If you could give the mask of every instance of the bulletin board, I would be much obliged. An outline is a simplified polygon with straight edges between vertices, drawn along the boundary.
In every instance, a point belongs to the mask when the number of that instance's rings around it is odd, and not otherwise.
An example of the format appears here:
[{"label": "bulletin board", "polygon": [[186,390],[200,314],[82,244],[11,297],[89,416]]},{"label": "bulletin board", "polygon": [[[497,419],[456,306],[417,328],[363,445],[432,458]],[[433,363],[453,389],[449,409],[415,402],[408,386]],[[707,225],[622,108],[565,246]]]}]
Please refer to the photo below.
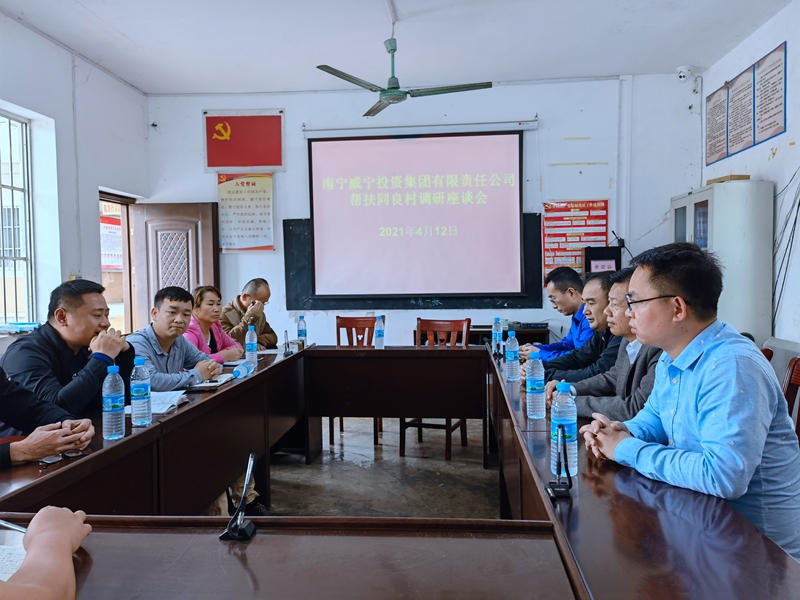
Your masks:
[{"label": "bulletin board", "polygon": [[608,246],[608,199],[591,200],[558,202],[545,202],[542,223],[543,257],[545,278],[551,270],[560,267],[570,267],[582,274],[584,270],[583,266],[582,249],[588,246]]}]

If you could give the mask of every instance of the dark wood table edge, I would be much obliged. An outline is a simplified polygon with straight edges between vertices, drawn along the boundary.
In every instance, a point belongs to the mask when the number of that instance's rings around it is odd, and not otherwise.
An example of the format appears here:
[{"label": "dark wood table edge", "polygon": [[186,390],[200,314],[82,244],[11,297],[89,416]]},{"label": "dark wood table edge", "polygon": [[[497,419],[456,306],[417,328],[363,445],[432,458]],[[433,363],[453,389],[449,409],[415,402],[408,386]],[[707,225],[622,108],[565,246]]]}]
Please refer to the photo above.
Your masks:
[{"label": "dark wood table edge", "polygon": [[[542,480],[534,464],[516,421],[513,428],[513,434],[517,439],[519,447],[523,449],[524,464],[534,480],[537,492],[540,496],[548,517],[553,524],[555,541],[572,588],[577,598],[588,600],[593,598],[585,578],[569,542],[568,537],[554,511],[552,503],[545,490],[545,484]],[[490,358],[492,374],[496,380],[496,386],[502,393],[502,400],[505,404],[510,415],[514,416],[514,411],[506,392],[505,382],[498,367],[498,363],[491,359],[491,353]]]}]

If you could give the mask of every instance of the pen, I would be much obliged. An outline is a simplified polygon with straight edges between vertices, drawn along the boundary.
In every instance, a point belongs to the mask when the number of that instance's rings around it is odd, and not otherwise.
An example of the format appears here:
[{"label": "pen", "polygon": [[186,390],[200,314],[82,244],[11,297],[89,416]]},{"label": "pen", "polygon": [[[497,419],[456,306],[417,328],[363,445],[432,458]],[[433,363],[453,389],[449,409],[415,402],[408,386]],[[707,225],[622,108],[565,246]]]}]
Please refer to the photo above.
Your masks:
[{"label": "pen", "polygon": [[0,527],[4,527],[4,528],[19,532],[24,534],[27,530],[26,528],[0,519]]}]

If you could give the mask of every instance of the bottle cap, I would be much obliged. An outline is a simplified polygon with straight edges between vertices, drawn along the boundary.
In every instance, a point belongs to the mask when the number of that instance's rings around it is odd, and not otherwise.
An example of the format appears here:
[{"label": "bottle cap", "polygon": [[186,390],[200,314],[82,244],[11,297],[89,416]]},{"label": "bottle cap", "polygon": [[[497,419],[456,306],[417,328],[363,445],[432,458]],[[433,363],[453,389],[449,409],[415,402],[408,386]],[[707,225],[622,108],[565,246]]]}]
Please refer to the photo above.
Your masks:
[{"label": "bottle cap", "polygon": [[515,337],[515,331],[511,330],[512,331],[508,331],[508,337]]},{"label": "bottle cap", "polygon": [[141,366],[145,364],[145,358],[141,357],[135,357],[134,360],[134,365],[137,366]]},{"label": "bottle cap", "polygon": [[558,392],[563,392],[568,394],[571,393],[571,384],[568,382],[558,382],[556,387]]},{"label": "bottle cap", "polygon": [[111,365],[107,367],[107,373],[110,374],[119,373],[119,366],[117,365]]},{"label": "bottle cap", "polygon": [[248,325],[248,331],[254,331],[254,325]]},{"label": "bottle cap", "polygon": [[382,317],[381,315],[377,315],[376,320],[377,321],[382,321]]},{"label": "bottle cap", "polygon": [[494,320],[495,323],[499,323],[500,322],[500,318],[499,317],[495,317]]},{"label": "bottle cap", "polygon": [[302,315],[300,315],[299,318],[300,320],[304,320],[304,316]]}]

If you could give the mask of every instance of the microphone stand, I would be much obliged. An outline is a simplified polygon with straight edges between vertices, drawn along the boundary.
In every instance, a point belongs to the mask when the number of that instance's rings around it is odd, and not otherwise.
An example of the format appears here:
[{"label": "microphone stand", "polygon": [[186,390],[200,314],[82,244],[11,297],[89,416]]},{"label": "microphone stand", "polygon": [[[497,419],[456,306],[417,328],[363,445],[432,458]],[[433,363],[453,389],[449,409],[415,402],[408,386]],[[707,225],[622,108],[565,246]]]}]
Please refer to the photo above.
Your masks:
[{"label": "microphone stand", "polygon": [[254,466],[256,459],[256,453],[251,453],[249,457],[243,490],[238,507],[231,518],[224,532],[220,535],[220,539],[226,540],[245,541],[249,541],[256,534],[256,528],[252,521],[244,520],[244,514],[246,503],[247,491],[249,488],[253,473]]}]

